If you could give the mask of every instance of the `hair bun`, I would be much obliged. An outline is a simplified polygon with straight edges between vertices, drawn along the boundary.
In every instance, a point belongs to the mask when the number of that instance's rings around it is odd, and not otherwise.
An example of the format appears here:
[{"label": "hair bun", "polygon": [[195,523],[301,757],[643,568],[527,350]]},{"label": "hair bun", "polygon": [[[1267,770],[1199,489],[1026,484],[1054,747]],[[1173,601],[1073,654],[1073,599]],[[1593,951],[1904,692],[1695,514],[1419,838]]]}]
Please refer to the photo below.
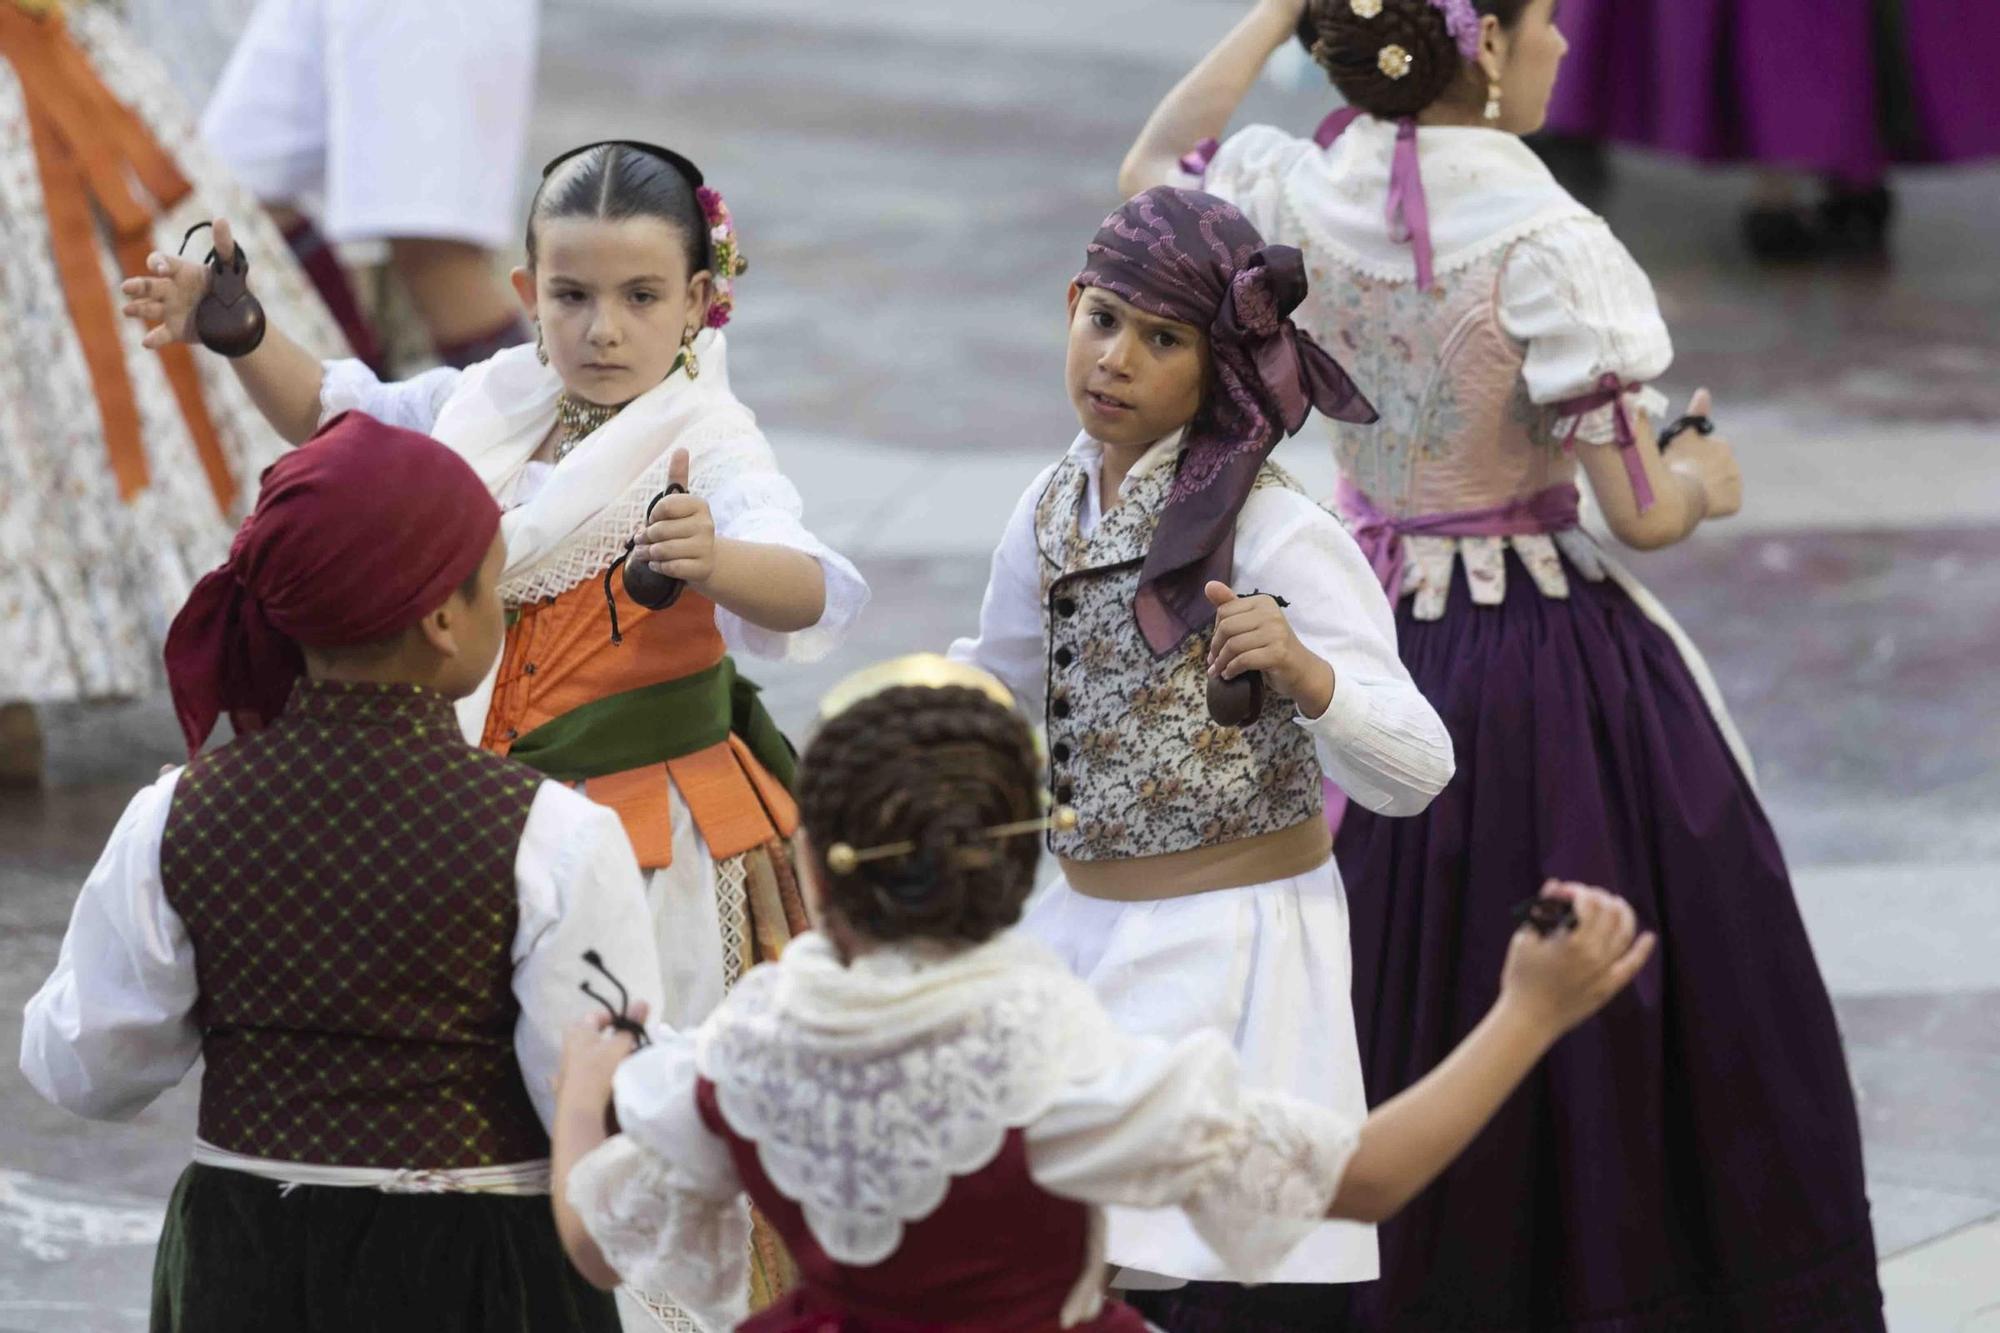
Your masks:
[{"label": "hair bun", "polygon": [[1466,63],[1443,12],[1428,0],[1370,0],[1364,5],[1351,0],[1309,0],[1308,12],[1315,22],[1317,37],[1312,54],[1350,104],[1382,120],[1413,117],[1437,101],[1463,73]]}]

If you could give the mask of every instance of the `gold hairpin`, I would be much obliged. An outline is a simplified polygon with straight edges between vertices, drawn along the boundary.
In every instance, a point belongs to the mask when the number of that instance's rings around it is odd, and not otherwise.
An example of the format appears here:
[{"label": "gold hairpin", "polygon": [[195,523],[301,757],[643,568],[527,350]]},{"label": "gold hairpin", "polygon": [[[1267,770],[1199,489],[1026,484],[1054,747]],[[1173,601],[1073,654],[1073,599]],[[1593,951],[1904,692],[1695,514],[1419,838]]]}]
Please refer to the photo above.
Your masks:
[{"label": "gold hairpin", "polygon": [[[901,841],[870,848],[857,849],[846,843],[837,843],[828,848],[825,859],[829,869],[839,876],[851,875],[864,863],[911,855],[917,848],[913,841]],[[1075,808],[1066,805],[1057,807],[1048,816],[992,827],[982,831],[981,838],[996,842],[1023,835],[1043,833],[1051,829],[1067,832],[1079,827],[1080,818]],[[975,864],[989,855],[983,849],[968,847],[960,851]]]}]

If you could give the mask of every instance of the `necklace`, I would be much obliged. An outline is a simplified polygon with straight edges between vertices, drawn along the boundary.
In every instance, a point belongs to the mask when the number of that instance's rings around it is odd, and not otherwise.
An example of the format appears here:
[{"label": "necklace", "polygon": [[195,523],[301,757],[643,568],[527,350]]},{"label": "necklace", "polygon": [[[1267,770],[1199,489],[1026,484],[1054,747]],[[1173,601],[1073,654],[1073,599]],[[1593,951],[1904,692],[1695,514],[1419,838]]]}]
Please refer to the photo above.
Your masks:
[{"label": "necklace", "polygon": [[559,395],[557,406],[559,437],[555,451],[555,460],[558,464],[580,443],[616,416],[624,408],[624,404],[605,406],[578,398],[565,391]]}]

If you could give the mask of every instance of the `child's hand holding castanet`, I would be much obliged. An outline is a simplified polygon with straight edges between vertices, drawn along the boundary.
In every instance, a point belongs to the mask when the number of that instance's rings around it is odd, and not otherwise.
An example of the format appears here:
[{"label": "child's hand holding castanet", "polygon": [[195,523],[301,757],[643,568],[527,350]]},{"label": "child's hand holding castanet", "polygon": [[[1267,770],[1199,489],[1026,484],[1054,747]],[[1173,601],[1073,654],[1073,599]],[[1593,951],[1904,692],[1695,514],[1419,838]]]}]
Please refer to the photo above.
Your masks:
[{"label": "child's hand holding castanet", "polygon": [[[605,1104],[610,1098],[613,1079],[619,1065],[638,1048],[631,1034],[613,1028],[609,1014],[598,1014],[577,1021],[566,1030],[555,1088],[561,1105],[594,1107]],[[629,1015],[636,1023],[645,1023],[649,1007],[643,1000],[632,1007]]]},{"label": "child's hand holding castanet", "polygon": [[[156,251],[147,258],[148,275],[126,278],[120,289],[128,299],[122,313],[148,327],[142,345],[154,351],[176,343],[198,343],[195,313],[212,280],[212,271],[206,262]],[[226,218],[213,219],[213,247],[219,260],[227,266],[236,252],[231,225]]]},{"label": "child's hand holding castanet", "polygon": [[689,453],[678,449],[670,460],[669,485],[682,487],[682,492],[665,496],[653,508],[632,556],[646,561],[657,573],[683,581],[699,590],[713,578],[716,565],[717,538],[713,516],[705,499],[687,492],[690,470]]},{"label": "child's hand holding castanet", "polygon": [[1638,933],[1634,909],[1623,899],[1602,890],[1574,884],[1551,881],[1543,887],[1543,896],[1566,899],[1574,913],[1576,925],[1545,936],[1524,925],[1512,939],[1503,971],[1500,1006],[1511,1009],[1553,1041],[1597,1012],[1638,974],[1655,950],[1655,935]]},{"label": "child's hand holding castanet", "polygon": [[1335,681],[1331,665],[1305,647],[1297,637],[1276,598],[1266,595],[1239,596],[1223,582],[1210,582],[1204,592],[1217,611],[1209,658],[1209,674],[1230,681],[1252,671],[1262,672],[1269,686],[1294,701],[1302,715],[1313,719],[1323,714],[1331,702]]}]

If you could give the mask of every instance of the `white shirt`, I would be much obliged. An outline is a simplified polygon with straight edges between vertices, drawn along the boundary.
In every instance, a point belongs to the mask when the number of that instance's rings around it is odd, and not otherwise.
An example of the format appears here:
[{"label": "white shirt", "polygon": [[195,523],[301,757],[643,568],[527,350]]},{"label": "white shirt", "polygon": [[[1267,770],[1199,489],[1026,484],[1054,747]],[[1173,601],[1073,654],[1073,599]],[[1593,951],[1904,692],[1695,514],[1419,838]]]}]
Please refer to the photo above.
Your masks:
[{"label": "white shirt", "polygon": [[[1297,720],[1313,736],[1322,768],[1354,801],[1377,813],[1406,817],[1423,811],[1455,772],[1452,743],[1440,717],[1417,689],[1397,653],[1393,616],[1377,578],[1353,540],[1334,516],[1304,495],[1285,487],[1262,487],[1251,494],[1237,517],[1232,581],[1237,589],[1281,595],[1289,604],[1284,613],[1301,644],[1331,665],[1336,680],[1332,700],[1321,717]],[[977,637],[956,641],[949,654],[997,675],[1034,716],[1046,690],[1046,649],[1034,511],[1056,468],[1054,463],[1032,482],[1011,516],[994,555]],[[1101,444],[1085,434],[1072,445],[1068,455],[1084,465],[1088,484],[1079,528],[1088,537],[1101,519]],[[1179,434],[1153,445],[1124,479],[1121,495],[1154,468],[1173,466],[1178,453]]]},{"label": "white shirt", "polygon": [[[194,1017],[198,994],[195,950],[188,932],[166,897],[160,866],[161,841],[181,769],[175,769],[133,797],[81,891],[54,970],[24,1010],[20,1068],[45,1100],[94,1120],[134,1116],[185,1076],[201,1052],[201,1034]],[[546,1127],[553,1114],[553,1083],[566,1027],[599,1009],[578,987],[587,979],[605,993],[603,978],[582,963],[584,951],[595,949],[632,995],[661,1013],[660,972],[638,867],[616,813],[557,783],[543,782],[534,797],[514,862],[520,915],[512,943],[512,992],[520,1006],[514,1045],[528,1093]],[[330,1183],[355,1183],[322,1169],[315,1179]]]}]

